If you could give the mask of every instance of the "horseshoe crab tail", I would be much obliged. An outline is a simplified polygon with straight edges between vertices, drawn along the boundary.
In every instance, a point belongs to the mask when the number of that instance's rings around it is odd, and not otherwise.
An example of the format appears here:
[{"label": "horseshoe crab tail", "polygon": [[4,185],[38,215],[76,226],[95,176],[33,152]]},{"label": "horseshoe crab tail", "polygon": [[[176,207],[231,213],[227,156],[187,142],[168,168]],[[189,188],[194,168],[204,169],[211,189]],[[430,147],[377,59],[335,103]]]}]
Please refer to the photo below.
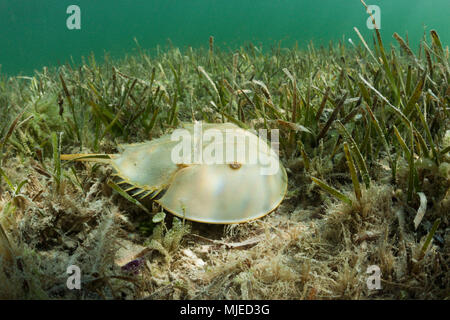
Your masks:
[{"label": "horseshoe crab tail", "polygon": [[113,159],[118,155],[112,154],[61,154],[61,157],[60,155],[61,160],[76,161],[89,161],[103,163],[110,163],[112,158]]}]

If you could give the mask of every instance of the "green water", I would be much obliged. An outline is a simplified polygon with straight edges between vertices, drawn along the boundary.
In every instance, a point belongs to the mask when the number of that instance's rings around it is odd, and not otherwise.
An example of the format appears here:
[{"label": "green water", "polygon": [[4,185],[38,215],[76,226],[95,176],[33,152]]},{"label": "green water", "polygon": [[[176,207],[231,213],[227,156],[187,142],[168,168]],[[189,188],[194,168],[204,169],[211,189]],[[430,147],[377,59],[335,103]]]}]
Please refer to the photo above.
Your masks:
[{"label": "green water", "polygon": [[[232,49],[251,42],[267,48],[281,40],[281,46],[292,46],[295,42],[304,47],[311,41],[318,45],[350,38],[356,43],[360,42],[353,29],[355,25],[368,40],[372,32],[365,26],[368,16],[360,0],[211,0],[59,0],[0,0],[0,62],[2,74],[31,74],[45,66],[55,66],[73,61],[78,64],[83,56],[88,56],[92,51],[98,59],[108,51],[112,57],[119,58],[136,51],[136,44],[133,39],[137,39],[141,47],[148,49],[168,45],[168,38],[173,45],[181,48],[207,46],[209,36],[214,36],[216,45],[226,49]],[[449,18],[450,14],[450,0],[365,0],[368,5],[379,5],[381,12],[381,30],[385,41],[391,41],[394,31],[404,36],[408,33],[412,50],[416,49],[424,31],[437,30],[444,45],[448,45],[450,38]],[[81,8],[81,30],[68,30],[65,20],[70,16],[66,12],[67,7],[74,4]]]}]

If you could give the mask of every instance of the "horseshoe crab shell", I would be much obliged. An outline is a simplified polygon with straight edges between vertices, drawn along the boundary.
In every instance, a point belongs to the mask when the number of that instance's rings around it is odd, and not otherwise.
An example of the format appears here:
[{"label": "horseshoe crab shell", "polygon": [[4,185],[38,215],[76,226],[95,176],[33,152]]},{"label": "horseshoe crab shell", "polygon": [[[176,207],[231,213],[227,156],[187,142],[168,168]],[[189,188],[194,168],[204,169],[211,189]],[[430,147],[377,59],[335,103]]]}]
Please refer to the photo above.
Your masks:
[{"label": "horseshoe crab shell", "polygon": [[[185,125],[184,129],[148,142],[119,146],[120,153],[109,155],[109,159],[97,159],[108,163],[115,167],[117,182],[124,190],[137,199],[151,198],[168,211],[179,217],[202,223],[223,224],[241,223],[260,218],[274,210],[281,202],[287,190],[287,177],[286,172],[277,155],[264,140],[253,133],[230,123],[218,124],[197,123]],[[82,160],[80,156],[87,155],[61,155],[62,160]],[[98,160],[90,158],[83,160],[94,161]]]}]

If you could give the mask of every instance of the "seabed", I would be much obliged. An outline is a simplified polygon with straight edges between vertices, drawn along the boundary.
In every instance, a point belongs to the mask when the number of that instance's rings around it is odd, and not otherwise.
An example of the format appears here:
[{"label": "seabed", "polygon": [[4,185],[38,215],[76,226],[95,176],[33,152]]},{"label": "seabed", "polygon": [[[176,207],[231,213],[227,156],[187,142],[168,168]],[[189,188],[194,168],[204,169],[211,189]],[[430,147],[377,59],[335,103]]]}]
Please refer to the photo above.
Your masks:
[{"label": "seabed", "polygon": [[[414,54],[406,40],[395,34],[398,46],[384,47],[377,29],[372,39],[360,39],[359,45],[344,43],[317,48],[311,45],[306,49],[274,47],[266,52],[251,44],[233,52],[215,48],[212,40],[208,49],[167,49],[152,57],[139,48],[139,54],[114,61],[107,56],[101,64],[92,55],[80,66],[63,65],[57,68],[46,68],[30,77],[0,77],[0,290],[1,299],[448,299],[450,238],[448,219],[450,210],[449,48],[442,45],[436,32],[431,30]],[[115,153],[118,144],[139,142],[156,138],[194,120],[201,120],[209,123],[232,122],[246,129],[280,129],[280,158],[287,170],[289,182],[287,196],[275,211],[256,221],[234,225],[210,225],[180,220],[151,202],[143,203],[153,216],[115,191],[107,183],[112,173],[111,167],[85,162],[61,162],[60,153]],[[68,267],[75,265],[81,272],[80,289],[68,289]],[[372,277],[379,270],[379,283]]]}]

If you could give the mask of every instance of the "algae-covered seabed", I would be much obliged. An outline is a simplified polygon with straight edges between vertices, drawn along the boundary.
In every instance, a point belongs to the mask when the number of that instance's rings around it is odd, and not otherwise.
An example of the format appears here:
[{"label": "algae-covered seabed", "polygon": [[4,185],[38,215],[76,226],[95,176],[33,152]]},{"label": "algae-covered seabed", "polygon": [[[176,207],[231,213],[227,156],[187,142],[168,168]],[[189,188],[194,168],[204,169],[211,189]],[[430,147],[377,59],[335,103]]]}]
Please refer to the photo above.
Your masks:
[{"label": "algae-covered seabed", "polygon": [[[418,51],[414,54],[406,40],[395,34],[399,47],[384,47],[377,31],[372,39],[359,39],[359,45],[344,43],[318,48],[311,45],[305,50],[275,47],[268,53],[250,44],[234,52],[218,51],[211,38],[209,50],[168,48],[152,58],[139,48],[139,55],[112,62],[107,56],[101,65],[92,56],[80,66],[66,65],[36,73],[33,77],[2,77],[0,81],[0,214],[0,298],[163,299],[440,299],[449,298],[449,239],[448,214],[450,210],[449,49],[441,44],[437,32],[431,31],[421,43]],[[153,139],[193,120],[212,122],[232,122],[249,129],[280,129],[280,157],[288,172],[289,184],[286,198],[277,210],[259,220],[238,225],[208,225],[179,220],[168,213],[161,223],[113,190],[107,182],[113,170],[106,165],[59,161],[61,153],[115,153],[117,144]],[[77,265],[81,271],[81,290],[68,290],[67,267]],[[381,290],[368,290],[368,267],[377,265],[381,272]],[[162,211],[154,203],[143,203],[155,213]]]}]

